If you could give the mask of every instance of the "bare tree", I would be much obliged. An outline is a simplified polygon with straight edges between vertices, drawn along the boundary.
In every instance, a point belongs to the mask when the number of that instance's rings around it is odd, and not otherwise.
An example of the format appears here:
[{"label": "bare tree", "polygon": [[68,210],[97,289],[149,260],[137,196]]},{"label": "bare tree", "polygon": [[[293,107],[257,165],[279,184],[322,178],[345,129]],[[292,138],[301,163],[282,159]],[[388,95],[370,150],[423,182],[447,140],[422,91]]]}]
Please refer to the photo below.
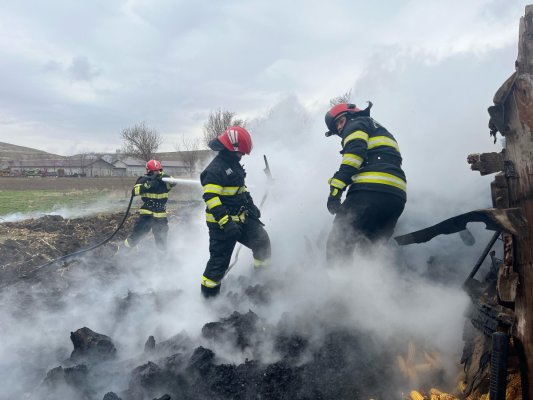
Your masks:
[{"label": "bare tree", "polygon": [[230,126],[245,126],[245,121],[241,119],[234,118],[236,113],[231,111],[223,110],[219,109],[215,111],[210,113],[207,120],[204,125],[204,144],[207,146],[210,141],[215,138],[226,130]]},{"label": "bare tree", "polygon": [[159,133],[154,129],[147,127],[143,121],[142,123],[137,124],[132,127],[123,129],[121,135],[123,142],[123,153],[135,158],[138,158],[145,161],[148,161],[153,158],[162,142],[162,139]]},{"label": "bare tree", "polygon": [[176,151],[181,153],[181,156],[187,167],[188,173],[194,173],[196,165],[199,159],[200,139],[196,137],[195,138],[187,137],[183,134],[182,134],[179,142],[174,145]]},{"label": "bare tree", "polygon": [[352,90],[350,89],[349,91],[339,96],[330,99],[330,106],[332,107],[339,104],[346,103],[350,103],[351,99]]}]

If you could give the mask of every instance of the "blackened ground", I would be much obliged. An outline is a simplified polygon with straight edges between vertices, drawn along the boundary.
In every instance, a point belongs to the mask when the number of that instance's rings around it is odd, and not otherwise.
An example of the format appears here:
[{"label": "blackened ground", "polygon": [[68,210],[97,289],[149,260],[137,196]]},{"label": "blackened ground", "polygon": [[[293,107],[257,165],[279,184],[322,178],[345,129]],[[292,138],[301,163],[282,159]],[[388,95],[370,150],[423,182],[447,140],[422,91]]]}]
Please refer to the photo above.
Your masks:
[{"label": "blackened ground", "polygon": [[[279,361],[268,364],[253,360],[247,360],[240,364],[225,364],[218,361],[214,350],[200,346],[192,348],[192,343],[179,336],[173,339],[182,346],[172,347],[167,343],[152,350],[151,359],[131,369],[128,387],[106,396],[126,400],[139,400],[160,398],[165,395],[173,399],[341,399],[386,399],[397,398],[398,394],[395,390],[396,376],[393,366],[395,357],[369,334],[355,331],[335,330],[326,334],[320,345],[312,347],[305,338],[277,334],[284,329],[280,327],[270,327],[265,335],[265,325],[257,315],[250,311],[244,314],[236,312],[214,324],[205,324],[203,331],[212,341],[214,347],[227,341],[227,333],[239,331],[240,335],[252,338],[271,336],[278,345]],[[101,353],[101,361],[90,359],[76,358],[82,363],[66,368],[58,367],[48,372],[43,399],[53,398],[59,386],[64,391],[66,387],[81,398],[96,399],[97,386],[91,381],[91,377],[111,375],[119,365],[107,361],[114,353],[111,349],[109,354]],[[172,349],[180,351],[161,358],[161,349]],[[246,345],[253,348],[260,345],[260,341],[251,341]],[[93,332],[94,337],[87,342],[94,342],[102,336]],[[296,354],[308,353],[304,360]]]},{"label": "blackened ground", "polygon": [[[37,272],[38,267],[52,260],[79,250],[90,247],[104,240],[114,232],[124,217],[124,212],[104,214],[81,218],[64,218],[58,215],[49,215],[35,219],[30,219],[18,222],[0,222],[0,289],[20,279],[41,279],[51,271],[69,267],[77,259],[69,259],[56,263]],[[90,254],[105,260],[117,251],[117,247],[128,236],[137,217],[136,211],[138,207],[134,206],[124,224],[111,241],[102,246],[92,250]],[[174,202],[169,202],[169,222],[174,224],[190,217],[190,210],[195,202]],[[125,212],[127,205],[127,200],[123,205]]]},{"label": "blackened ground", "polygon": [[[108,338],[81,325],[71,327],[74,350],[72,356],[42,375],[40,386],[27,388],[33,399],[75,398],[93,400],[110,399],[134,400],[171,399],[201,400],[206,399],[387,399],[398,398],[399,379],[396,373],[396,355],[368,332],[338,327],[319,327],[322,333],[319,341],[313,331],[295,332],[287,327],[287,319],[298,319],[290,315],[275,326],[268,325],[260,315],[252,310],[245,313],[230,312],[218,320],[207,324],[202,329],[203,347],[182,332],[163,342],[148,338],[145,345],[136,355],[116,357],[113,341],[120,342],[122,338]],[[111,234],[124,214],[115,214],[70,220],[55,216],[15,223],[1,223],[0,246],[3,255],[2,282],[24,275],[34,282],[45,282],[48,288],[38,300],[55,309],[61,309],[67,301],[61,287],[60,274],[49,274],[60,269],[88,268],[107,273],[115,268],[111,255],[130,229],[134,216],[112,243],[94,251],[90,259],[80,263],[74,260],[54,265],[38,273],[32,273],[39,264],[89,245]],[[118,323],[133,308],[149,299],[155,307],[169,298],[180,298],[180,291],[160,293],[131,293],[116,302],[115,314],[109,316]],[[245,296],[251,304],[269,303],[274,285],[248,285],[243,278],[241,291],[228,300],[238,302]],[[230,346],[253,356],[240,364],[227,363],[217,349]],[[20,313],[30,312],[35,298],[25,298],[23,291],[19,291]],[[264,362],[261,356],[267,343],[272,344],[272,361]],[[91,343],[104,343],[91,352],[85,353]],[[125,382],[111,393],[107,389],[115,382]]]},{"label": "blackened ground", "polygon": [[[67,219],[57,215],[50,215],[35,219],[31,219],[19,222],[7,222],[0,224],[0,247],[2,255],[0,262],[0,285],[3,286],[20,278],[30,278],[37,267],[54,259],[90,246],[99,242],[111,235],[124,217],[124,213],[116,213],[83,218]],[[115,240],[125,239],[136,216],[130,215],[126,221],[124,228],[117,233]],[[94,250],[97,255],[109,250],[110,246],[116,249],[115,242]],[[47,272],[61,267],[74,261],[68,260],[46,268]]]}]

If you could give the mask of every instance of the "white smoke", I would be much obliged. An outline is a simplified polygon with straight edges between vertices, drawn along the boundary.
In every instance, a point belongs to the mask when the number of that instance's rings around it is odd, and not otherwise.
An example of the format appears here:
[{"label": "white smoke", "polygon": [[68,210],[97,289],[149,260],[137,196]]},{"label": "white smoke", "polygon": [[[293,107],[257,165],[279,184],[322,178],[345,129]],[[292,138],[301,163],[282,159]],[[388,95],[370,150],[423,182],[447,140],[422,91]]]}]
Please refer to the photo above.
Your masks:
[{"label": "white smoke", "polygon": [[19,212],[3,215],[0,218],[0,222],[18,222],[30,219],[36,219],[48,215],[55,215],[60,216],[65,219],[77,218],[81,218],[102,213],[119,212],[126,206],[114,195],[106,195],[102,196],[97,200],[82,207],[76,206],[56,206],[50,211],[41,211]]},{"label": "white smoke", "polygon": [[[267,191],[262,218],[271,237],[273,253],[271,270],[261,275],[252,273],[250,250],[243,249],[235,266],[224,283],[220,298],[209,304],[200,297],[200,278],[208,258],[208,236],[201,205],[191,210],[186,223],[171,224],[168,258],[160,259],[149,236],[138,250],[129,254],[119,254],[114,261],[118,270],[102,265],[101,270],[74,269],[65,273],[68,279],[61,279],[56,271],[50,275],[59,282],[50,288],[43,285],[18,285],[3,292],[0,301],[1,340],[0,345],[0,372],[7,397],[30,392],[46,371],[60,364],[70,353],[69,332],[84,326],[113,338],[123,360],[140,355],[148,335],[154,335],[158,342],[184,331],[197,343],[208,343],[199,335],[203,324],[229,315],[236,306],[224,296],[231,290],[239,290],[236,277],[243,275],[252,283],[274,281],[271,303],[259,305],[245,301],[237,306],[242,311],[252,308],[273,326],[289,314],[289,322],[312,327],[317,341],[328,325],[369,330],[385,342],[399,336],[424,342],[427,346],[439,349],[448,364],[458,366],[464,313],[467,300],[457,284],[437,284],[422,276],[427,259],[433,255],[451,256],[464,266],[466,275],[490,233],[472,229],[478,241],[474,247],[464,247],[456,236],[436,239],[431,243],[399,249],[392,243],[365,254],[356,253],[351,265],[329,266],[325,264],[325,241],[333,219],[326,209],[328,190],[327,180],[336,170],[340,162],[340,142],[337,137],[325,138],[323,116],[328,107],[327,99],[339,93],[325,93],[323,104],[307,109],[296,96],[289,96],[273,107],[268,115],[249,124],[254,140],[254,152],[243,159],[252,196],[258,206]],[[354,87],[357,105],[368,99],[375,103],[371,114],[396,136],[403,153],[408,182],[408,202],[397,228],[397,234],[423,228],[460,213],[489,206],[488,180],[469,170],[465,160],[468,153],[490,147],[486,126],[488,117],[484,111],[500,81],[493,76],[480,78],[476,69],[468,69],[464,75],[455,74],[464,65],[458,57],[444,66],[419,64],[413,61],[400,72],[388,71],[389,80],[383,81],[377,72]],[[249,356],[229,347],[214,349],[221,360],[240,362]],[[267,155],[275,183],[270,186],[263,172],[263,154]],[[129,307],[118,312],[117,306],[130,293],[134,294]],[[266,343],[262,360],[275,360]],[[118,381],[105,390],[120,390],[125,382]],[[488,57],[479,61],[481,70],[493,61]],[[492,84],[483,90],[469,91],[466,87],[486,85]],[[381,85],[371,86],[372,76]],[[451,97],[458,99],[452,105],[446,99]]]}]

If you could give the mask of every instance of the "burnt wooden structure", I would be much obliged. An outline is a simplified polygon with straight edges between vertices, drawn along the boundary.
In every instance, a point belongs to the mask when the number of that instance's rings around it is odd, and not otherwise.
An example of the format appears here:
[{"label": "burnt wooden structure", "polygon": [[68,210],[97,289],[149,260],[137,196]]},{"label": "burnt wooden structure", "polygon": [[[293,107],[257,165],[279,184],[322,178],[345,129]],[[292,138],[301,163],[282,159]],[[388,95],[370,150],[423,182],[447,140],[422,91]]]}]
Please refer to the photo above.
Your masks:
[{"label": "burnt wooden structure", "polygon": [[505,137],[505,149],[500,153],[491,153],[471,155],[467,158],[473,169],[483,174],[497,173],[491,185],[493,206],[499,209],[519,209],[527,222],[527,231],[525,235],[503,234],[504,258],[498,273],[497,289],[500,302],[510,309],[514,309],[515,321],[509,332],[523,350],[523,366],[524,378],[522,382],[530,398],[533,399],[533,4],[525,7],[525,16],[520,20],[518,55],[515,65],[515,71],[494,95],[494,105],[489,108],[490,119],[489,126],[495,139],[498,132]]}]

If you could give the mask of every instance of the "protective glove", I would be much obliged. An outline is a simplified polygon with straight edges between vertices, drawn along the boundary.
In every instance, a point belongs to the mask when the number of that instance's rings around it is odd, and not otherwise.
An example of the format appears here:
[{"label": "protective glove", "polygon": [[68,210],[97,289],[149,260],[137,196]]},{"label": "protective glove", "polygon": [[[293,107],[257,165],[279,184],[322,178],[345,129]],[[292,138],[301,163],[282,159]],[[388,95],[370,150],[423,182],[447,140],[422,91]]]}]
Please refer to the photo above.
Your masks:
[{"label": "protective glove", "polygon": [[246,207],[249,214],[249,215],[258,219],[261,217],[261,213],[259,209],[254,203],[252,198],[249,192],[246,191],[245,193],[247,200],[247,205]]},{"label": "protective glove", "polygon": [[248,205],[248,210],[251,216],[256,217],[254,218],[260,219],[261,217],[261,212],[259,208],[254,204],[253,203]]},{"label": "protective glove", "polygon": [[335,196],[330,195],[328,198],[327,203],[327,208],[329,212],[333,215],[337,214],[341,207],[341,201],[340,196],[335,197]]},{"label": "protective glove", "polygon": [[[136,196],[140,194],[140,186],[141,188],[142,184],[138,182],[133,186],[133,187],[131,191],[132,196]],[[139,191],[136,192],[136,190],[139,190]]]},{"label": "protective glove", "polygon": [[226,239],[231,240],[236,240],[240,237],[241,231],[241,229],[238,224],[231,220],[229,221],[223,225],[223,229]]},{"label": "protective glove", "polygon": [[331,187],[330,195],[329,196],[327,202],[327,208],[329,212],[333,215],[337,214],[341,208],[341,203],[342,191],[337,188],[333,187]]}]

